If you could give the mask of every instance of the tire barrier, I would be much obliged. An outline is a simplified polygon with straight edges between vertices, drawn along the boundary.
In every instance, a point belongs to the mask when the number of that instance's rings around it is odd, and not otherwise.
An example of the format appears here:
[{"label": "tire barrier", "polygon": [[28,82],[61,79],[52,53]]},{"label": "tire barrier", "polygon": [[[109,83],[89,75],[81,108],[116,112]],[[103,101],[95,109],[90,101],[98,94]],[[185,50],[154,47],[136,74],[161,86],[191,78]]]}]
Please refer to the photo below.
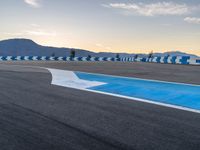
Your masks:
[{"label": "tire barrier", "polygon": [[188,65],[186,64],[196,65],[200,65],[200,58],[192,58],[188,56],[174,56],[156,57],[149,58],[139,57],[136,58],[132,57],[117,58],[111,57],[73,57],[75,58],[69,57],[59,57],[41,56],[0,56],[0,61],[113,61],[132,62],[150,62],[155,63],[174,64],[181,64]]},{"label": "tire barrier", "polygon": [[[143,58],[139,57],[135,59],[133,59],[133,61],[140,62],[147,62],[156,63],[171,64],[177,64],[188,65],[186,64],[195,65],[200,65],[200,58],[193,58],[189,56],[167,56],[163,57],[157,57],[147,58]],[[129,61],[131,60],[132,62],[132,59],[128,58],[122,58],[121,61]]]},{"label": "tire barrier", "polygon": [[120,61],[120,58],[104,57],[73,57],[75,58],[69,57],[58,57],[42,56],[0,56],[0,61]]}]

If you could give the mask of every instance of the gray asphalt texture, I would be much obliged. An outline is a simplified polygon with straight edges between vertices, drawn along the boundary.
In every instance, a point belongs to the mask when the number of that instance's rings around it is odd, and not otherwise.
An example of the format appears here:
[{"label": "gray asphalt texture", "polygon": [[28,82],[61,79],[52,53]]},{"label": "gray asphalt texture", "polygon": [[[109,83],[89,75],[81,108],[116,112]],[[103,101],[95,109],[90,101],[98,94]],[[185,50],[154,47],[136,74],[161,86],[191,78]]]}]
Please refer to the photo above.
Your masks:
[{"label": "gray asphalt texture", "polygon": [[180,82],[185,83],[200,84],[200,66],[186,65],[164,64],[153,63],[131,62],[65,62],[59,61],[61,62],[55,61],[28,61],[14,62],[10,61],[12,62],[3,62],[3,64],[12,65],[12,64],[16,65],[37,66],[53,68],[68,70],[77,71],[81,71],[95,73],[101,73],[106,74],[123,76],[134,77],[149,79],[153,79],[167,81]]},{"label": "gray asphalt texture", "polygon": [[62,62],[5,62],[0,64],[0,150],[110,150],[114,149],[123,150],[200,150],[200,114],[160,106],[136,101],[83,91],[62,87],[51,85],[51,74],[46,70],[29,66],[42,66],[61,69],[111,74],[144,78],[200,84],[200,66],[167,65],[142,63],[80,63],[74,62],[70,63]]}]

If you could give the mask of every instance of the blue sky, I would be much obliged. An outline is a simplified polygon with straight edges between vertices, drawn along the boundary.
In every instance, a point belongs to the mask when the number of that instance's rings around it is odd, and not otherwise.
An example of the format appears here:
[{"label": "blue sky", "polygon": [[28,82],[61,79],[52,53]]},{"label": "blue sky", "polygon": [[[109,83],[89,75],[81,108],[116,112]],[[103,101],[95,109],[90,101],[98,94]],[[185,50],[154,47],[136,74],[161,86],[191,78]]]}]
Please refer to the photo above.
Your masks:
[{"label": "blue sky", "polygon": [[190,53],[194,53],[200,55],[200,2],[197,0],[176,0],[172,1],[148,0],[0,0],[0,16],[1,20],[0,25],[0,40],[12,38],[27,38],[32,39],[40,44],[45,45],[61,47],[71,47],[87,49],[95,51],[123,52],[136,53],[147,53],[153,50],[156,52],[160,52],[176,50],[181,50]]}]

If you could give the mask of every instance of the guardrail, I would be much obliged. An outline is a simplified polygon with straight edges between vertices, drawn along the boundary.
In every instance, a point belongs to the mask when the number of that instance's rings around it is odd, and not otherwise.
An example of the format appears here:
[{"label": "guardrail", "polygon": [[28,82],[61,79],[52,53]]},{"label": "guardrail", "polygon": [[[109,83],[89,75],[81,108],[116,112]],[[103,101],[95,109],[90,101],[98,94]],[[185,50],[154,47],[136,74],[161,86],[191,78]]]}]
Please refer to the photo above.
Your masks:
[{"label": "guardrail", "polygon": [[69,57],[58,57],[42,56],[0,56],[0,61],[120,61],[120,58],[104,57],[73,57],[75,58]]},{"label": "guardrail", "polygon": [[176,56],[168,57],[170,56],[166,56],[164,57],[157,57],[147,58],[143,58],[139,57],[135,59],[131,58],[121,58],[121,61],[129,61],[144,62],[160,63],[169,64],[181,64],[188,65],[186,64],[195,65],[200,65],[200,58],[194,58],[187,56]]},{"label": "guardrail", "polygon": [[154,57],[150,58],[136,57],[138,58],[130,57],[119,58],[107,57],[73,57],[75,58],[69,57],[59,57],[41,56],[0,56],[0,61],[113,61],[132,62],[152,62],[156,63],[175,64],[182,64],[186,65],[187,64],[196,65],[200,65],[200,58],[192,58],[188,56],[176,56],[168,57],[170,56],[162,57]]}]

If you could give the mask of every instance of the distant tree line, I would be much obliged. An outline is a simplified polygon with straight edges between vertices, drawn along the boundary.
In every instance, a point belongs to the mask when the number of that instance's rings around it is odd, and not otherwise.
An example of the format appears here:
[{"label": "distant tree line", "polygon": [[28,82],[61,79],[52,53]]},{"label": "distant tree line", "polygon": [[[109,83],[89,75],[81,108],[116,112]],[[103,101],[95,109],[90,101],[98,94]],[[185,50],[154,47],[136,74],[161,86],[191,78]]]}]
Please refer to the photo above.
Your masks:
[{"label": "distant tree line", "polygon": [[[76,53],[75,49],[71,49],[70,54],[70,58],[72,58],[76,57]],[[153,58],[154,52],[152,51],[147,55],[147,58],[150,58],[148,59]],[[120,54],[118,53],[116,53],[115,57],[116,59],[120,59]],[[136,59],[140,56],[137,54],[136,54],[134,55],[134,59]],[[51,55],[53,57],[55,57],[56,56],[54,51]],[[90,59],[90,58],[93,56],[89,55],[86,57]],[[169,54],[165,57],[169,57],[170,55]]]}]

